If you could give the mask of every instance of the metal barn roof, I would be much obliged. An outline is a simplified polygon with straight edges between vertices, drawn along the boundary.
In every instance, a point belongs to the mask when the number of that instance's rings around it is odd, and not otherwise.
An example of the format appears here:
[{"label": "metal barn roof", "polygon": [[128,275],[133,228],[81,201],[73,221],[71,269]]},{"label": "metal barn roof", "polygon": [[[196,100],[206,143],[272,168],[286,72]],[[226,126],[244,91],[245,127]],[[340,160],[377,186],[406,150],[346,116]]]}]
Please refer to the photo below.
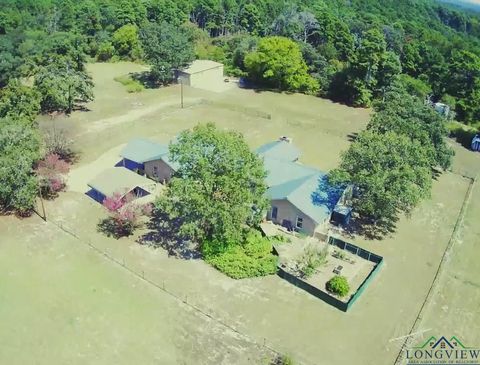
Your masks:
[{"label": "metal barn roof", "polygon": [[127,169],[123,167],[115,167],[104,170],[101,174],[97,175],[93,180],[88,183],[88,186],[108,197],[116,193],[119,193],[123,195],[127,194],[138,186],[148,191],[155,186],[154,182]]},{"label": "metal barn roof", "polygon": [[139,163],[143,163],[155,160],[160,159],[163,155],[168,154],[168,146],[155,142],[151,141],[147,139],[138,138],[130,141],[123,149],[120,154],[120,156],[129,160]]}]

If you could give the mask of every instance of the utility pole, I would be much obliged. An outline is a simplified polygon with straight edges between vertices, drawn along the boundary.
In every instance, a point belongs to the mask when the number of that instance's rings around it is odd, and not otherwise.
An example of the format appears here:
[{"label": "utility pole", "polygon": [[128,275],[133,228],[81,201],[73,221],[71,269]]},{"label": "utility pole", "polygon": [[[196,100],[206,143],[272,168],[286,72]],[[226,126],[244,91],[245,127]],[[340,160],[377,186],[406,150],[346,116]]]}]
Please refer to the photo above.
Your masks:
[{"label": "utility pole", "polygon": [[181,92],[181,107],[183,110],[184,106],[184,94],[183,83],[183,79],[180,78]]},{"label": "utility pole", "polygon": [[42,212],[43,214],[42,218],[45,222],[47,221],[45,208],[44,205],[42,190],[41,186],[40,188],[39,186],[39,194],[42,208]]}]

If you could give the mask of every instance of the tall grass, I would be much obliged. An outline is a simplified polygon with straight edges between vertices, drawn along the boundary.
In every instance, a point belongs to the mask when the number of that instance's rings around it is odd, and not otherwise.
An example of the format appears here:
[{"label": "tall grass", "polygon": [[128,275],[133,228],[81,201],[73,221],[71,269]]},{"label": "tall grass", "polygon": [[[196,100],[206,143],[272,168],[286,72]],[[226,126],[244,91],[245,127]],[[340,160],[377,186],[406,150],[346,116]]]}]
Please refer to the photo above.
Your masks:
[{"label": "tall grass", "polygon": [[118,76],[114,78],[115,81],[120,83],[126,87],[126,91],[129,93],[138,93],[144,90],[144,86],[138,81],[131,78],[132,77],[128,75],[124,75],[122,76]]}]

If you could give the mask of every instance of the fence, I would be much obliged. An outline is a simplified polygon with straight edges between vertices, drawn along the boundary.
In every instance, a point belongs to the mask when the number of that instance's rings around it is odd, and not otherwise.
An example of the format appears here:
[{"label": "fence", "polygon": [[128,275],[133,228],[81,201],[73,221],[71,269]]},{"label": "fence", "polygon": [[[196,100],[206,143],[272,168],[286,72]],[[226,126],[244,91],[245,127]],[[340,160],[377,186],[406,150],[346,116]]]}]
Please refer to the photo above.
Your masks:
[{"label": "fence", "polygon": [[372,253],[357,246],[334,237],[330,236],[327,242],[332,245],[349,252],[376,264],[374,268],[356,291],[350,298],[348,302],[342,301],[319,288],[310,284],[298,277],[286,271],[280,266],[278,268],[278,275],[292,284],[304,290],[318,298],[342,311],[347,312],[364,292],[370,283],[378,273],[384,262],[382,257]]}]

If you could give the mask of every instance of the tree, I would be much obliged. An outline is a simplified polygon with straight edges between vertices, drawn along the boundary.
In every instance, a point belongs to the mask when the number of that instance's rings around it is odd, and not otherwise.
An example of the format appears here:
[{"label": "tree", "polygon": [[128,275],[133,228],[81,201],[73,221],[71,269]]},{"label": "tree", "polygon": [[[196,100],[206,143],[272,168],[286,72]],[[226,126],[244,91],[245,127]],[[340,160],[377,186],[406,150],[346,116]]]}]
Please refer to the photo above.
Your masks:
[{"label": "tree", "polygon": [[480,118],[480,57],[473,53],[468,51],[461,51],[455,53],[452,58],[450,70],[449,94],[457,98],[456,112],[459,119],[468,123],[477,122]]},{"label": "tree", "polygon": [[29,126],[31,121],[26,120],[22,121],[20,120],[0,119],[0,211],[6,212],[13,211],[23,215],[28,214],[35,207],[35,201],[38,191],[38,183],[33,171],[33,166],[40,156],[40,139],[36,130]]},{"label": "tree", "polygon": [[139,49],[138,30],[137,26],[130,24],[126,24],[120,28],[115,31],[112,36],[112,43],[117,53],[121,57],[125,57],[131,59],[136,59],[139,55]]},{"label": "tree", "polygon": [[152,64],[151,75],[154,80],[163,84],[170,82],[174,76],[174,70],[183,68],[193,61],[195,56],[193,44],[190,33],[183,27],[177,27],[164,22],[160,24],[156,24],[150,23],[140,30],[140,38],[146,58]]},{"label": "tree", "polygon": [[308,74],[308,68],[304,60],[299,46],[294,42],[287,38],[274,36],[261,39],[258,45],[257,50],[246,55],[244,62],[249,78],[256,82],[269,87],[277,88],[281,90],[298,91],[308,93],[316,93],[319,88],[318,82]]},{"label": "tree", "polygon": [[6,87],[0,90],[0,118],[4,118],[6,117],[14,119],[23,118],[32,122],[35,120],[40,110],[40,96],[38,92],[30,87],[23,85],[18,79],[12,79]]},{"label": "tree", "polygon": [[370,106],[374,92],[378,85],[378,71],[382,64],[384,64],[384,82],[388,82],[390,73],[398,71],[398,65],[395,64],[395,60],[393,55],[389,56],[385,55],[386,49],[386,42],[383,33],[376,28],[372,28],[364,33],[358,49],[357,49],[350,67],[348,78],[348,83],[350,90],[349,94],[350,102],[357,106]]},{"label": "tree", "polygon": [[41,110],[46,113],[50,112],[59,111],[71,113],[77,103],[84,103],[93,100],[93,83],[89,75],[82,71],[77,71],[68,64],[62,64],[57,62],[41,68],[36,75],[34,84],[35,88],[41,95]]},{"label": "tree", "polygon": [[265,196],[266,189],[265,180],[266,174],[262,162],[257,155],[251,152],[242,135],[232,131],[222,131],[217,129],[213,123],[197,125],[194,129],[185,131],[180,134],[177,141],[170,146],[170,159],[179,166],[166,191],[157,204],[158,210],[167,212],[171,218],[181,218],[183,223],[180,232],[192,238],[201,244],[206,240],[214,240],[223,244],[231,242],[238,244],[242,242],[245,227],[259,224],[269,203]]},{"label": "tree", "polygon": [[424,148],[419,142],[404,135],[393,132],[377,133],[370,131],[361,132],[357,139],[347,151],[343,153],[340,167],[331,172],[330,177],[333,183],[350,183],[355,186],[357,193],[354,202],[354,208],[359,214],[373,223],[381,225],[388,225],[397,219],[399,212],[409,213],[423,198],[428,197],[431,191],[432,179],[429,157]]},{"label": "tree", "polygon": [[453,150],[446,144],[446,138],[449,134],[445,119],[443,118],[421,99],[415,97],[411,95],[403,89],[400,84],[396,84],[386,92],[384,101],[376,104],[376,113],[368,125],[368,129],[379,133],[394,132],[405,135],[413,141],[417,141],[421,145],[429,159],[429,164],[431,168],[439,167],[446,169],[450,167],[453,154]]}]

